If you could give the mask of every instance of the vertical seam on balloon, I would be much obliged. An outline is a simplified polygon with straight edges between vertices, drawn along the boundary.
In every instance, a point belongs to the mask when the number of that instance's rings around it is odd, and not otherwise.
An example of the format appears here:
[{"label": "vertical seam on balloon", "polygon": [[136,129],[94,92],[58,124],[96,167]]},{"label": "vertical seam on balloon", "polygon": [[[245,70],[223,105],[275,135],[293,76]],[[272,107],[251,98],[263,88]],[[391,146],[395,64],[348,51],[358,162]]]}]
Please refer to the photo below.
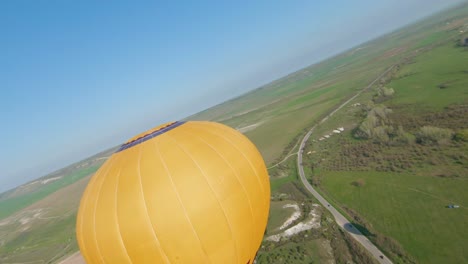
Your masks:
[{"label": "vertical seam on balloon", "polygon": [[166,163],[161,154],[158,146],[157,141],[153,141],[153,142],[155,146],[159,157],[168,175],[171,182],[171,184],[176,194],[178,200],[180,204],[184,211],[184,214],[191,228],[199,242],[200,247],[206,258],[208,261],[208,255],[206,251],[201,242],[200,238],[197,233],[191,221],[187,211],[180,197],[180,195],[178,191],[172,178],[172,176],[168,168]]},{"label": "vertical seam on balloon", "polygon": [[[262,190],[263,194],[265,194],[265,189],[263,185],[261,179],[260,181],[259,175],[256,168],[255,167],[251,162],[245,155],[232,141],[225,137],[221,134],[219,134],[214,131],[209,130],[204,128],[203,126],[199,126],[199,128],[209,133],[214,134],[222,138],[227,142],[231,144],[234,148],[238,150],[239,154],[240,152],[244,158],[248,163],[254,172],[256,176],[257,182],[258,180],[259,185]],[[235,135],[235,133],[231,133],[234,135]]]},{"label": "vertical seam on balloon", "polygon": [[[189,133],[186,131],[180,131],[193,136],[194,136],[198,138],[206,144],[228,165],[234,173],[237,181],[242,188],[244,194],[247,199],[249,206],[252,219],[252,226],[254,229],[255,225],[255,218],[253,213],[253,209],[249,195],[248,196],[247,191],[242,183],[241,184],[240,178],[237,172],[233,167],[231,163],[223,156],[210,144],[201,137],[194,134]],[[252,237],[253,236],[253,232],[251,232]],[[251,242],[252,244],[252,241],[248,241]]]},{"label": "vertical seam on balloon", "polygon": [[118,213],[118,188],[120,183],[121,169],[120,167],[119,170],[117,177],[117,182],[114,195],[115,203],[114,202],[115,208],[115,220],[117,227],[118,235],[120,243],[123,248],[126,255],[130,263],[132,262],[132,261],[124,243],[122,235],[120,228]]},{"label": "vertical seam on balloon", "polygon": [[[219,134],[222,137],[226,139],[226,141],[230,142],[233,146],[241,152],[245,158],[248,162],[251,167],[254,171],[257,179],[261,187],[263,193],[265,194],[265,187],[262,182],[259,176],[257,168],[254,166],[253,165],[251,161],[245,156],[244,152],[240,151],[235,144],[228,138],[222,136],[222,134]],[[242,140],[245,140],[246,137],[239,132],[238,131],[234,131],[237,133],[232,133],[232,135]],[[219,124],[213,123],[215,127],[226,130],[226,128],[225,127],[221,127]],[[254,146],[252,142],[248,141],[248,144],[252,145],[254,147],[253,149],[258,152],[258,149]],[[213,131],[214,134],[219,135],[216,133]],[[261,155],[259,152],[258,154],[261,156]]]},{"label": "vertical seam on balloon", "polygon": [[99,244],[97,240],[96,225],[96,214],[99,198],[101,194],[103,184],[109,172],[111,167],[112,167],[111,164],[114,163],[115,159],[112,159],[109,164],[108,167],[109,167],[103,176],[102,175],[103,178],[98,188],[98,192],[96,196],[96,199],[94,204],[93,219],[93,227],[94,235],[96,246],[97,251],[102,263],[106,263],[103,258],[102,255],[102,254],[99,248]]},{"label": "vertical seam on balloon", "polygon": [[235,241],[231,223],[230,223],[229,219],[226,214],[226,211],[219,199],[219,198],[214,190],[207,177],[206,174],[198,163],[193,157],[193,156],[189,154],[187,150],[180,144],[178,142],[176,139],[168,135],[166,136],[170,138],[175,142],[175,143],[177,147],[179,147],[192,161],[200,171],[201,172],[211,191],[215,197],[218,204],[220,206],[227,224],[229,228],[231,235],[232,240],[234,244],[235,249],[235,253],[237,261],[235,262],[239,262],[238,255],[238,250]]},{"label": "vertical seam on balloon", "polygon": [[149,215],[147,204],[144,193],[144,188],[143,190],[141,171],[140,167],[142,147],[140,147],[138,158],[138,175],[140,186],[143,201],[146,215],[148,221],[153,235],[156,240],[156,243],[159,250],[165,258],[166,262],[170,264],[170,262],[167,255],[162,248],[157,235],[153,227],[153,223]]},{"label": "vertical seam on balloon", "polygon": [[[240,152],[246,161],[247,161],[251,168],[254,172],[259,183],[260,187],[262,190],[263,194],[265,194],[265,191],[263,187],[262,183],[260,179],[257,171],[250,161],[245,155],[232,141],[225,137],[223,135],[207,129],[206,130],[204,126],[199,126],[198,128],[205,131],[205,132],[216,135],[222,138],[227,142],[231,144],[234,148],[238,150],[239,154]],[[234,135],[235,135],[235,133],[231,133]]]},{"label": "vertical seam on balloon", "polygon": [[[87,195],[90,191],[90,189],[86,187],[85,192],[83,195],[84,199],[83,203],[83,207],[82,210],[80,205],[80,211],[86,211],[88,204],[87,205],[88,197]],[[80,215],[81,222],[80,220],[80,233],[83,234],[83,221],[84,215],[82,212]],[[87,249],[86,251],[86,246],[82,237],[82,235],[80,235],[80,240],[83,242],[81,244],[84,248],[83,252],[86,258]],[[91,178],[91,180],[89,184],[87,185],[92,186],[92,182],[96,182],[96,178]]]}]

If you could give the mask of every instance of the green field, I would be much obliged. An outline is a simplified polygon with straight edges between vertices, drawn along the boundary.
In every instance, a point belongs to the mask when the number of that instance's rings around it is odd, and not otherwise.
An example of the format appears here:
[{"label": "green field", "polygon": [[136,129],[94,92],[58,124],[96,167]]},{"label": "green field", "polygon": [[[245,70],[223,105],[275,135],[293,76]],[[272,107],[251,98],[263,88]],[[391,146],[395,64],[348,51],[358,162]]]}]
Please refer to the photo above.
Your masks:
[{"label": "green field", "polygon": [[22,185],[18,187],[0,194],[0,220],[1,220],[35,203],[57,191],[76,182],[85,177],[96,172],[103,163],[107,157],[114,153],[117,148],[115,147],[104,151],[54,172]]},{"label": "green field", "polygon": [[[328,172],[323,178],[322,183],[327,195],[343,207],[351,208],[372,225],[373,229],[384,234],[389,235],[395,239],[421,263],[466,263],[468,259],[468,253],[465,249],[468,233],[466,226],[468,219],[468,206],[467,179],[456,180],[444,178],[431,178],[399,173],[349,172]],[[462,207],[458,209],[449,209],[445,207],[449,204],[457,204]],[[351,183],[360,179],[364,182],[363,186],[357,187]]]},{"label": "green field", "polygon": [[284,162],[278,167],[270,168],[269,172],[270,176],[272,175],[276,176],[270,178],[270,183],[271,191],[273,194],[278,192],[280,191],[279,189],[287,183],[298,181],[298,176],[295,162],[296,161],[292,158],[289,159]]},{"label": "green field", "polygon": [[294,209],[292,208],[283,208],[284,205],[291,203],[295,201],[284,200],[286,201],[279,201],[271,202],[270,207],[270,212],[271,212],[268,220],[267,233],[268,234],[273,234],[278,231],[279,227],[294,213]]},{"label": "green field", "polygon": [[413,63],[405,66],[388,86],[395,89],[396,95],[389,103],[390,107],[394,105],[412,105],[411,110],[428,111],[441,111],[445,107],[452,104],[463,104],[467,102],[468,90],[468,68],[467,64],[468,58],[468,52],[465,48],[459,47],[455,47],[453,41],[441,46],[433,49],[429,52],[415,58]]},{"label": "green field", "polygon": [[96,172],[100,165],[96,165],[91,167],[81,169],[68,175],[66,175],[59,179],[46,184],[37,189],[33,192],[29,192],[22,195],[4,199],[0,200],[0,220],[44,198],[56,191],[77,181],[84,177]]},{"label": "green field", "polygon": [[334,260],[329,243],[324,239],[317,239],[315,240],[310,240],[305,242],[297,243],[292,242],[276,248],[272,250],[267,253],[260,253],[256,259],[257,263],[282,263],[286,264],[288,263],[295,264],[324,263]]},{"label": "green field", "polygon": [[81,196],[91,175],[97,171],[106,158],[116,150],[113,148],[76,163],[50,174],[6,192],[0,195],[0,263],[55,263],[64,257],[77,251],[78,247],[75,234],[75,224],[77,211]]},{"label": "green field", "polygon": [[81,179],[57,191],[43,199],[24,209],[19,211],[11,216],[0,221],[0,263],[54,263],[65,256],[77,251],[78,249],[75,233],[75,226],[77,209],[83,192],[90,177],[89,176]]},{"label": "green field", "polygon": [[[325,115],[336,105],[350,97],[357,91],[364,87],[393,63],[396,57],[402,56],[403,53],[377,61],[373,60],[372,55],[376,56],[384,51],[387,47],[376,44],[369,48],[361,50],[352,50],[326,61],[296,72],[270,84],[253,91],[247,94],[197,114],[188,118],[188,120],[211,120],[221,122],[235,128],[241,129],[258,147],[268,165],[273,164],[281,158],[283,154],[289,151],[288,147],[293,140],[304,133],[305,129]],[[255,125],[254,129],[243,131],[242,128]]]},{"label": "green field", "polygon": [[[468,263],[468,254],[464,249],[467,242],[468,231],[465,227],[468,220],[468,196],[465,190],[468,186],[468,169],[467,164],[468,142],[452,137],[440,142],[424,143],[418,141],[423,126],[431,126],[450,130],[453,134],[462,133],[468,128],[468,48],[457,45],[459,36],[455,30],[431,33],[415,43],[417,48],[426,47],[399,63],[395,71],[383,81],[351,103],[361,103],[361,106],[347,106],[318,128],[307,145],[305,152],[315,151],[306,156],[305,165],[313,170],[312,181],[331,202],[339,207],[351,219],[361,226],[371,239],[398,263],[411,262],[411,258],[420,263]],[[395,94],[380,102],[391,109],[383,127],[390,131],[388,142],[377,139],[357,139],[354,133],[364,117],[363,105],[372,100],[381,100],[375,96],[379,85],[394,89]],[[407,134],[412,134],[417,142],[403,143],[397,140],[397,127],[401,127]],[[345,132],[322,141],[317,139],[343,125]],[[446,208],[450,204],[456,204],[461,207],[457,209]],[[468,16],[459,18],[464,23],[468,23]],[[399,257],[398,251],[406,257]]]},{"label": "green field", "polygon": [[[394,127],[394,132],[400,125],[406,133],[417,137],[422,126],[432,125],[458,133],[468,126],[467,112],[468,94],[468,48],[458,46],[460,38],[459,31],[468,25],[468,4],[464,6],[427,19],[351,50],[326,61],[297,72],[252,92],[191,117],[191,119],[208,119],[222,122],[236,128],[241,128],[254,124],[259,124],[253,130],[243,131],[259,148],[268,165],[273,165],[287,155],[300,137],[310,127],[347,98],[366,86],[385,70],[394,65],[394,69],[378,81],[375,85],[317,128],[306,147],[304,164],[306,173],[313,176],[313,182],[319,185],[323,193],[359,224],[360,228],[397,263],[458,263],[467,262],[467,255],[461,251],[466,242],[466,230],[456,233],[467,221],[465,207],[456,210],[444,208],[451,203],[467,206],[467,197],[462,191],[467,187],[466,155],[468,148],[465,143],[451,140],[447,143],[434,145],[423,145],[416,143],[406,147],[390,136],[391,144],[383,144],[369,140],[357,139],[353,136],[354,130],[363,120],[363,106],[375,98],[376,89],[381,86],[392,88],[395,92],[393,97],[378,101],[391,109],[386,126]],[[289,161],[270,170],[272,193],[281,193],[282,188],[297,182],[297,174],[293,171],[295,158],[291,157]],[[270,228],[286,217],[275,204],[270,217]],[[317,140],[338,127],[345,127],[345,132],[323,141]],[[352,106],[355,102],[362,105]]]},{"label": "green field", "polygon": [[[4,261],[4,263],[27,263],[35,260],[38,261],[43,260],[43,263],[52,263],[67,255],[76,251],[78,246],[74,234],[76,218],[76,213],[62,218],[50,221],[41,225],[36,226],[33,230],[24,232],[0,248],[0,260]],[[9,258],[1,258],[9,252]],[[10,253],[14,251],[14,255]]]},{"label": "green field", "polygon": [[[451,57],[457,57],[456,53],[450,52],[444,55],[447,50],[442,50],[433,55],[429,51],[448,41],[455,45],[457,37],[457,19],[464,19],[463,12],[459,9],[445,13],[445,16],[436,16],[357,47],[332,58],[291,74],[287,76],[246,94],[211,108],[187,118],[189,120],[211,120],[221,122],[235,128],[241,129],[257,146],[268,164],[272,165],[282,157],[290,144],[298,135],[303,135],[304,131],[339,104],[365,87],[380,74],[393,65],[403,65],[419,54],[429,54],[427,58],[419,58],[428,62],[427,67],[445,65],[451,65]],[[458,80],[463,77],[461,72],[451,75],[447,72],[446,78],[441,82],[447,82],[454,87],[460,87],[465,84]],[[418,75],[429,82],[431,77],[430,73]],[[243,131],[242,128],[253,125],[254,129]],[[436,86],[441,83],[431,83],[430,85]],[[448,90],[447,94],[455,93]],[[454,23],[448,25],[449,21]]]}]

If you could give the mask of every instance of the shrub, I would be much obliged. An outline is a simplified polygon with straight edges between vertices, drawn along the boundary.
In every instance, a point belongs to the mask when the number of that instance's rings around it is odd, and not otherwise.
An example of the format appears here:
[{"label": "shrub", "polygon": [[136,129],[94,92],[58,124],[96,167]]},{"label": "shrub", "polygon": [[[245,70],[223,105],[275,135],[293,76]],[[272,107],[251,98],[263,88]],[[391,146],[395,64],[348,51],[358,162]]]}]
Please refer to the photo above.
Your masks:
[{"label": "shrub", "polygon": [[364,179],[359,179],[357,180],[352,182],[351,185],[355,186],[356,187],[361,187],[365,185],[365,183]]},{"label": "shrub", "polygon": [[430,126],[425,126],[420,129],[416,136],[417,140],[418,143],[426,145],[430,145],[437,144],[441,145],[449,143],[452,138],[454,134],[454,132],[450,129],[441,128]]},{"label": "shrub", "polygon": [[373,138],[380,143],[388,143],[390,139],[390,134],[393,133],[393,128],[387,125],[391,123],[387,115],[392,112],[392,110],[383,105],[376,105],[370,110],[369,110],[366,117],[362,122],[359,127],[355,128],[354,135],[356,138],[369,139]]},{"label": "shrub", "polygon": [[449,86],[445,83],[442,83],[436,86],[441,89],[445,89]]},{"label": "shrub", "polygon": [[381,87],[379,90],[379,91],[381,95],[382,96],[386,97],[390,97],[394,95],[394,93],[395,93],[393,88]]},{"label": "shrub", "polygon": [[468,129],[463,129],[455,133],[454,138],[454,140],[459,141],[468,142]]},{"label": "shrub", "polygon": [[367,112],[371,111],[375,106],[374,102],[372,101],[368,101],[363,105],[363,109]]},{"label": "shrub", "polygon": [[389,134],[388,131],[391,130],[391,127],[383,126],[378,126],[373,129],[373,137],[376,143],[387,143],[391,140],[390,139],[388,135]]},{"label": "shrub", "polygon": [[388,122],[388,114],[392,113],[392,110],[383,105],[376,105],[369,113],[370,116],[371,114],[377,117],[381,124],[389,123]]},{"label": "shrub", "polygon": [[388,88],[384,86],[382,86],[378,88],[377,92],[374,96],[373,101],[377,103],[382,102],[389,99],[393,96],[395,92],[393,88]]},{"label": "shrub", "polygon": [[321,180],[319,176],[314,175],[313,177],[312,175],[312,179],[308,182],[312,185],[316,187],[319,187],[321,184]]},{"label": "shrub", "polygon": [[395,130],[395,137],[394,137],[392,142],[396,144],[397,145],[401,145],[412,144],[416,142],[416,137],[412,134],[408,132],[405,131],[401,125]]},{"label": "shrub", "polygon": [[355,132],[355,136],[359,138],[369,139],[373,137],[372,132],[374,128],[378,123],[378,121],[377,117],[373,114],[369,114],[360,125]]}]

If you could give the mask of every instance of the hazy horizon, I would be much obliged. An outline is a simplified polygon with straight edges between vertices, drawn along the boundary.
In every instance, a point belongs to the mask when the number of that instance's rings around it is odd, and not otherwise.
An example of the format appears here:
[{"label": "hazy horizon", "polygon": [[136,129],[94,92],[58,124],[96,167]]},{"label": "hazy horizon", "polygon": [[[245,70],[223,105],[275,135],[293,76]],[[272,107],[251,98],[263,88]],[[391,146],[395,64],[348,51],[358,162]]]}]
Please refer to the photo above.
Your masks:
[{"label": "hazy horizon", "polygon": [[[7,41],[1,44],[4,60],[1,64],[0,80],[4,85],[6,95],[0,116],[6,126],[0,134],[5,140],[0,163],[4,169],[0,181],[0,193],[120,144],[135,134],[164,122],[181,119],[248,92],[303,68],[321,61],[464,1],[413,0],[397,4],[390,0],[378,2],[363,0],[350,3],[334,0],[332,4],[302,2],[273,4],[253,3],[199,3],[195,6],[178,4],[137,6],[129,4],[112,6],[77,3],[40,5],[15,3],[1,3],[3,14],[0,19]],[[175,20],[171,14],[179,15]]]}]

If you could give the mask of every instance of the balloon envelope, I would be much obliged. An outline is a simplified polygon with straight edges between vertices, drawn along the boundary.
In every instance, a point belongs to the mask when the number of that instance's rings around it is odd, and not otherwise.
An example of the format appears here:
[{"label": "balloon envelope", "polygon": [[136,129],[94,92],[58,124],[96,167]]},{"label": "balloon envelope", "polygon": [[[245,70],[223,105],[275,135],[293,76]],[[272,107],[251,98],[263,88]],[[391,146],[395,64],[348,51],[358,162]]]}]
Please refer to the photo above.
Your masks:
[{"label": "balloon envelope", "polygon": [[107,160],[91,179],[82,197],[77,218],[76,232],[80,250],[87,263],[252,263],[263,238],[269,212],[270,198],[270,190],[268,174],[262,157],[254,145],[243,135],[237,131],[224,125],[212,122],[191,121],[169,123],[150,130],[131,139]]}]

